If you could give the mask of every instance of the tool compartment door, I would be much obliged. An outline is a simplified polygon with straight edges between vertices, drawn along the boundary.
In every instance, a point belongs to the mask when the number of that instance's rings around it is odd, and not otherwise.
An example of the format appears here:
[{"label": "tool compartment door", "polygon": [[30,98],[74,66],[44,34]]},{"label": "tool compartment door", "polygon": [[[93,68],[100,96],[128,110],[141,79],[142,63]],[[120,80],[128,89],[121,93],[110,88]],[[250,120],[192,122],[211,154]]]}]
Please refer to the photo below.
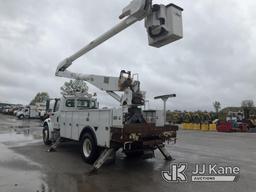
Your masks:
[{"label": "tool compartment door", "polygon": [[110,145],[110,124],[112,116],[110,115],[112,114],[111,110],[95,110],[90,113],[91,121],[92,121],[92,125],[94,125],[94,128],[97,139],[97,142],[98,146],[107,147],[111,146]]},{"label": "tool compartment door", "polygon": [[112,112],[112,127],[121,128],[123,128],[123,115],[122,115],[123,113],[122,108],[117,108],[119,109],[113,109]]},{"label": "tool compartment door", "polygon": [[61,137],[68,138],[72,139],[72,134],[73,118],[73,112],[71,111],[66,111],[61,113],[61,121],[62,119],[60,131]]},{"label": "tool compartment door", "polygon": [[[112,111],[108,109],[93,109],[89,110],[77,112],[74,112],[73,117],[74,125],[72,133],[72,139],[77,140],[78,140],[84,128],[89,127],[94,131],[97,141],[97,145],[103,147],[109,147],[110,145],[110,130],[111,124],[110,124],[112,116]],[[79,132],[77,136],[77,131]]]}]

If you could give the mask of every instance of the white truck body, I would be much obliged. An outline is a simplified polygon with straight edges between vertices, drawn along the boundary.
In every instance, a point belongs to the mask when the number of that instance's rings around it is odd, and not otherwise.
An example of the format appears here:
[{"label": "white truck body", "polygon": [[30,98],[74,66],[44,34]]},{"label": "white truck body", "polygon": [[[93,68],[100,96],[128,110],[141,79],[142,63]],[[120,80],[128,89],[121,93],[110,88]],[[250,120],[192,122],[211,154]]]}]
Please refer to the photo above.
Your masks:
[{"label": "white truck body", "polygon": [[[79,106],[79,102],[84,100],[86,101],[90,101],[90,99],[85,97],[71,97],[65,98],[63,97],[59,102],[58,107],[53,113],[50,118],[44,121],[48,124],[51,133],[55,129],[60,130],[60,137],[74,140],[79,141],[82,132],[85,128],[89,128],[96,135],[97,141],[97,145],[101,147],[110,147],[111,127],[116,127],[123,128],[122,119],[122,109],[98,109],[95,107],[90,108],[86,108]],[[96,99],[92,101],[96,104]]]},{"label": "white truck body", "polygon": [[[68,97],[63,97],[55,102],[54,107],[51,114],[49,118],[44,121],[44,125],[45,125],[49,128],[50,136],[55,141],[53,132],[58,132],[58,137],[76,141],[80,141],[82,135],[84,130],[88,129],[94,133],[95,137],[96,142],[97,140],[97,146],[107,148],[111,148],[111,140],[113,139],[111,129],[119,129],[119,133],[123,133],[125,126],[123,116],[124,113],[123,108],[103,109],[98,109],[96,99],[85,97],[70,96]],[[155,118],[154,122],[146,122],[150,124],[154,124],[154,128],[164,129],[163,112],[161,111],[156,111]],[[167,132],[175,133],[175,131],[168,130]],[[134,125],[141,125],[145,126],[145,124],[136,124]],[[121,140],[124,139],[120,137],[120,142]]]}]

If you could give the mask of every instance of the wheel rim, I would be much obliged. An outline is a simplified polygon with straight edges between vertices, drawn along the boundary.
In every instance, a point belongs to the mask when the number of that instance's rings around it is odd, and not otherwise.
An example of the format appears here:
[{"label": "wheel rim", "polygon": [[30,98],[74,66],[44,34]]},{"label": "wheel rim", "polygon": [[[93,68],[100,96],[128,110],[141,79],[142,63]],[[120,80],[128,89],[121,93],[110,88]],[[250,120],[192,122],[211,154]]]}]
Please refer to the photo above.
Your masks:
[{"label": "wheel rim", "polygon": [[89,157],[91,153],[92,149],[92,145],[91,141],[87,138],[84,140],[83,147],[83,152],[85,157]]},{"label": "wheel rim", "polygon": [[47,141],[48,131],[46,128],[43,132],[43,140],[46,141]]}]

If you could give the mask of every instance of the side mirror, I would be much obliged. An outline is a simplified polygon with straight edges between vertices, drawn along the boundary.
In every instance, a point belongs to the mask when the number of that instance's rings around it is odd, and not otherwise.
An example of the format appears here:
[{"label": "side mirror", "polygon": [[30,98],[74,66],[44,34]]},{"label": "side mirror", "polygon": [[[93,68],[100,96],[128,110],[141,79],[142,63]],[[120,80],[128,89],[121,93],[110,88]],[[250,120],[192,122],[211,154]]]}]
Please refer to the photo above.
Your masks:
[{"label": "side mirror", "polygon": [[147,30],[148,34],[148,37],[149,45],[158,48],[183,38],[182,14],[183,9],[174,4],[170,4],[166,6],[165,5],[161,5],[155,4],[157,5],[153,5],[151,14],[148,15],[145,20],[145,26]]},{"label": "side mirror", "polygon": [[49,111],[50,105],[50,101],[51,100],[47,99],[46,104],[46,111]]}]

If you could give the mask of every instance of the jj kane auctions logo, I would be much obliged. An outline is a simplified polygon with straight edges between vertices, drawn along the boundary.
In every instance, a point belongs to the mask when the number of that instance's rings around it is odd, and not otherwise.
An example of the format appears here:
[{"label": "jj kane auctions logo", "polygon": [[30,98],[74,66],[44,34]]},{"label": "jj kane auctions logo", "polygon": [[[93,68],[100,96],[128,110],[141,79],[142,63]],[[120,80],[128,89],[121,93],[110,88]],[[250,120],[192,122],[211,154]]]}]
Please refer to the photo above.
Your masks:
[{"label": "jj kane auctions logo", "polygon": [[240,171],[240,168],[236,166],[235,167],[231,166],[219,166],[216,164],[193,164],[192,167],[192,171],[188,172],[188,164],[186,163],[181,163],[177,164],[170,164],[170,169],[167,171],[162,171],[162,177],[165,181],[170,182],[186,182],[190,181],[195,182],[212,182],[229,181],[233,182],[238,180]]}]

